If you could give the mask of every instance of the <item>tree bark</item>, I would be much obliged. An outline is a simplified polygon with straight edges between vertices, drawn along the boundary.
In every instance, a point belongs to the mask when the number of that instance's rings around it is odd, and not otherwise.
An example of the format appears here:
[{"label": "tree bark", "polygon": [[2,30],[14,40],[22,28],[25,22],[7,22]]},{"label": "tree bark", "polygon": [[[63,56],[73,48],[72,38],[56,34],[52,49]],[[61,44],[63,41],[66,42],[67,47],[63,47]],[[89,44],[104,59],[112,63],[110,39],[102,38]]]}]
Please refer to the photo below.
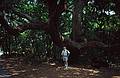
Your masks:
[{"label": "tree bark", "polygon": [[77,42],[80,42],[80,38],[83,33],[84,33],[83,30],[82,17],[83,12],[82,14],[83,10],[84,2],[83,0],[74,0],[74,4],[73,17],[73,29],[72,27],[73,31],[72,29],[73,36],[73,40]]}]

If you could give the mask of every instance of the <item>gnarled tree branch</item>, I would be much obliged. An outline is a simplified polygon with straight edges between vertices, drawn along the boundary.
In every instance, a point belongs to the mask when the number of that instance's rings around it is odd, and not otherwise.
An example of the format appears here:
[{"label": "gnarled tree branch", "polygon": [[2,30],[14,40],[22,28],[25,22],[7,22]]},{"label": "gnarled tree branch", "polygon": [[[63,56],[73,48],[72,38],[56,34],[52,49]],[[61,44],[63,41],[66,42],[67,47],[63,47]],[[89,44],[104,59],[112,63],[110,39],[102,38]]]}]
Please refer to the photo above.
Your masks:
[{"label": "gnarled tree branch", "polygon": [[46,22],[47,23],[39,21],[38,21],[36,22],[28,23],[21,25],[17,26],[16,29],[18,29],[19,32],[22,32],[29,29],[34,30],[35,29],[36,30],[40,30],[40,29],[45,31],[48,32],[49,30],[48,23]]},{"label": "gnarled tree branch", "polygon": [[42,29],[47,32],[49,31],[48,24],[44,22],[39,21],[30,23],[25,23],[27,24],[20,25],[15,28],[13,28],[10,26],[9,26],[7,21],[5,17],[4,16],[0,16],[0,23],[5,29],[8,33],[9,34],[14,35],[19,34],[19,33],[24,31],[30,29],[34,30],[35,29],[39,30]]}]

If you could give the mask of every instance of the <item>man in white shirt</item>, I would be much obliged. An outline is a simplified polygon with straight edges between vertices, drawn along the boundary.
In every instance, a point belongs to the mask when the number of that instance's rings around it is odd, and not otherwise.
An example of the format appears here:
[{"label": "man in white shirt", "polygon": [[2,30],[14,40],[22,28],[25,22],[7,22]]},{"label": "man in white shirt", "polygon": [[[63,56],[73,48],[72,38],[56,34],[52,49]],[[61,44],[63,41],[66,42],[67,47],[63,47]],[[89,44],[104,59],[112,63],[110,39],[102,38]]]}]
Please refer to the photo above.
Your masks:
[{"label": "man in white shirt", "polygon": [[70,52],[65,48],[67,47],[63,47],[62,54],[61,52],[62,58],[63,60],[65,65],[65,69],[69,68],[68,67],[68,58],[70,54]]}]

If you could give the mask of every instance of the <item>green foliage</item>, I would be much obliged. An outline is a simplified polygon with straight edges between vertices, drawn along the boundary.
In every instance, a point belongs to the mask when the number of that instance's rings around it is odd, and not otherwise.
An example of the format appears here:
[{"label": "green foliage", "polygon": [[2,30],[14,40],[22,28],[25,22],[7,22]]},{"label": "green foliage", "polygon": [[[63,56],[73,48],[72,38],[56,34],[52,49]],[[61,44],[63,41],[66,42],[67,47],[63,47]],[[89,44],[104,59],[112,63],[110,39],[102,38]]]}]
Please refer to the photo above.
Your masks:
[{"label": "green foliage", "polygon": [[[47,55],[50,56],[49,54],[53,53],[52,52],[53,44],[48,34],[42,31],[35,30],[33,31],[32,30],[28,30],[21,33],[20,34],[20,35],[16,37],[17,36],[11,36],[9,41],[7,41],[11,43],[6,45],[10,46],[10,51],[13,53],[22,54],[20,55],[24,54],[28,60],[29,61],[31,61],[31,59],[39,59],[38,61],[42,60],[46,60],[47,59]],[[41,20],[46,22],[47,20],[48,22],[48,12],[47,8],[42,2],[36,3],[32,2],[34,1],[23,0],[19,5],[16,5],[16,10],[19,12],[30,15],[32,18],[32,20]],[[25,18],[21,17],[20,17],[15,14],[13,13],[15,12],[10,11],[6,11],[6,15],[8,19],[9,24],[14,28],[19,25],[21,25],[27,22],[28,24],[29,22],[30,21]],[[7,50],[3,50],[6,52],[7,52]]]},{"label": "green foliage", "polygon": [[114,10],[110,8],[109,7],[112,7],[112,5],[107,6],[106,8],[108,7],[109,8],[107,9],[103,9],[105,10],[101,11],[93,4],[89,5],[88,3],[88,5],[84,7],[83,12],[84,14],[83,19],[84,23],[87,27],[88,29],[93,30],[100,29],[109,31],[113,31],[119,28],[119,24],[120,20],[118,16],[114,14],[112,14],[110,13],[115,11]]},{"label": "green foliage", "polygon": [[67,0],[68,4],[67,3],[68,7],[68,10],[67,11],[62,13],[61,18],[60,22],[61,21],[60,27],[60,31],[64,37],[70,37],[70,36],[72,32],[72,18],[73,14],[72,16],[73,6],[73,0]]},{"label": "green foliage", "polygon": [[38,61],[44,60],[47,59],[47,55],[50,51],[51,53],[52,48],[52,44],[49,37],[46,33],[42,31],[35,30],[33,31],[29,30],[27,31],[26,31],[22,33],[20,33],[22,34],[18,36],[20,37],[13,37],[12,43],[11,44],[12,52],[17,52],[19,54],[24,54],[26,56],[27,60],[27,61],[31,61],[31,59],[39,59]]},{"label": "green foliage", "polygon": [[61,21],[60,32],[61,32],[63,36],[68,37],[69,37],[72,31],[72,16],[71,12],[67,12],[66,14],[66,12],[62,14]]},{"label": "green foliage", "polygon": [[25,0],[25,1],[21,3],[21,4],[16,7],[18,7],[18,11],[28,14],[31,16],[32,16],[33,19],[39,19],[45,21],[49,20],[48,19],[48,13],[47,8],[42,2],[38,4],[39,3],[30,2],[32,1]]}]

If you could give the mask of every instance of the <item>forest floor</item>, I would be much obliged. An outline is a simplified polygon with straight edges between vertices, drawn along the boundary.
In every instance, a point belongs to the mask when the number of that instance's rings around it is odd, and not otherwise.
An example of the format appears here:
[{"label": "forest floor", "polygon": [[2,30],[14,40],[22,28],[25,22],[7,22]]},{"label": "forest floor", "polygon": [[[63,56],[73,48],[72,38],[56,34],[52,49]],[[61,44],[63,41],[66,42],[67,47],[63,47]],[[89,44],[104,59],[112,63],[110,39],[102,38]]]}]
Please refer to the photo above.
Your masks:
[{"label": "forest floor", "polygon": [[28,64],[26,64],[22,62],[24,60],[20,58],[8,58],[6,59],[0,59],[0,65],[2,65],[7,71],[8,69],[9,74],[13,75],[12,76],[11,78],[120,78],[120,69],[116,68],[101,68],[99,69],[87,68],[84,66],[70,66],[66,71],[63,66],[59,65],[55,65],[54,63],[49,64],[51,63],[43,63],[36,66]]}]

